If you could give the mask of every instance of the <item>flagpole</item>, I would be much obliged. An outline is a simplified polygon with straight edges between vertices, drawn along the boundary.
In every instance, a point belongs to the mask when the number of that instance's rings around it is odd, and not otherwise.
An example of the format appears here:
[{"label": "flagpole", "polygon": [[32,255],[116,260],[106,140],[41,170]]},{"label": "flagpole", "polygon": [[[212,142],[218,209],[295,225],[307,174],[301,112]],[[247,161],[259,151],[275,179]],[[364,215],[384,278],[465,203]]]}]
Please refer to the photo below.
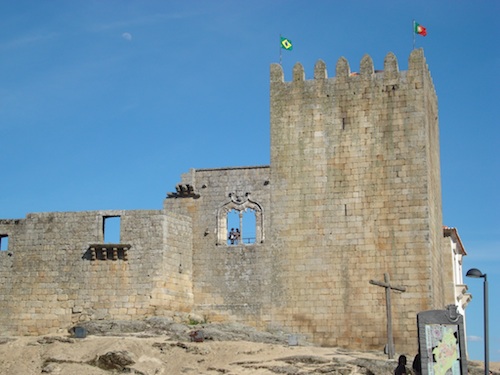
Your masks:
[{"label": "flagpole", "polygon": [[414,51],[416,42],[415,29],[415,20],[413,20],[413,26],[412,31],[413,29],[412,33],[413,31],[413,49]]},{"label": "flagpole", "polygon": [[282,37],[280,33],[280,37],[279,52],[280,50],[279,55],[279,64],[282,65],[282,54],[281,39]]}]

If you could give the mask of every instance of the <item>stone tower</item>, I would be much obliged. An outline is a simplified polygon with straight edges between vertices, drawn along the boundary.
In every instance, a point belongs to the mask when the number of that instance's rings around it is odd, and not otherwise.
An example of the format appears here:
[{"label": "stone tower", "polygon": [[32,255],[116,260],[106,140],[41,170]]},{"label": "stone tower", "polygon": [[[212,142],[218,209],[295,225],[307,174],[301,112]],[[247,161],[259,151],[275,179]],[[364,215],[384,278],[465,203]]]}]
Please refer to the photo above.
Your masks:
[{"label": "stone tower", "polygon": [[312,334],[317,342],[327,345],[373,348],[385,345],[385,295],[383,289],[369,284],[370,279],[383,279],[383,274],[388,273],[394,283],[405,286],[406,292],[392,297],[395,341],[402,348],[416,348],[416,312],[433,308],[442,308],[454,300],[446,300],[444,271],[449,265],[442,244],[442,221],[437,98],[422,50],[414,50],[409,58],[408,71],[399,71],[396,57],[391,52],[386,56],[383,71],[375,71],[370,56],[363,56],[359,73],[351,73],[348,63],[343,57],[337,62],[335,78],[328,78],[325,63],[318,61],[314,70],[314,79],[306,81],[303,66],[295,64],[292,82],[286,82],[280,65],[271,66],[271,211],[270,238],[280,240],[280,272],[277,279],[283,287],[273,312],[288,326]]}]

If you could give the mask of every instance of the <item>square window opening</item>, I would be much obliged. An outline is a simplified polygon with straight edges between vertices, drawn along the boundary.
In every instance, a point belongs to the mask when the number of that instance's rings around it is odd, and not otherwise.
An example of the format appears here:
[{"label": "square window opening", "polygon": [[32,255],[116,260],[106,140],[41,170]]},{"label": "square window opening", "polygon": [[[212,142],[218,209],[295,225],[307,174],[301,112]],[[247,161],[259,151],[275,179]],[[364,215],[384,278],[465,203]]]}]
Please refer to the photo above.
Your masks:
[{"label": "square window opening", "polygon": [[9,239],[8,235],[3,234],[1,235],[0,236],[0,251],[7,251],[8,249],[8,245]]}]

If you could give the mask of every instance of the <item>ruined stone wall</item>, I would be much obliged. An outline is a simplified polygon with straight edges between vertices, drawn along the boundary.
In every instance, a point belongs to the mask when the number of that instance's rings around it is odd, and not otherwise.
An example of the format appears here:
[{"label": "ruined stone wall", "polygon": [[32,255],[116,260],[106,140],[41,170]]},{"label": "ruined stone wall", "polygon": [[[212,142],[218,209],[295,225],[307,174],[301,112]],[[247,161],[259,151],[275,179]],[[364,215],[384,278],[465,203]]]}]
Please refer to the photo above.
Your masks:
[{"label": "ruined stone wall", "polygon": [[417,342],[415,319],[417,311],[444,307],[442,268],[442,232],[437,109],[437,103],[433,85],[421,50],[415,50],[410,57],[408,71],[399,71],[395,56],[389,53],[384,62],[384,70],[375,72],[370,56],[362,58],[359,73],[352,74],[346,60],[341,58],[337,64],[335,78],[328,78],[325,65],[321,60],[315,65],[314,80],[306,80],[302,66],[298,63],[294,68],[292,82],[286,82],[280,65],[273,65],[271,71],[271,192],[272,212],[271,237],[282,239],[282,253],[279,285],[284,285],[279,307],[274,310],[273,317],[290,329],[310,333],[318,343],[351,347],[380,348],[386,343],[385,289],[370,284],[369,279],[383,280],[383,273],[389,273],[393,284],[407,287],[406,293],[393,294],[393,326],[396,345],[399,350],[415,350]]},{"label": "ruined stone wall", "polygon": [[[220,319],[234,319],[261,327],[265,326],[262,317],[272,304],[271,300],[273,269],[273,255],[269,247],[268,233],[272,206],[269,200],[269,166],[246,167],[192,170],[184,175],[176,193],[166,200],[164,205],[165,211],[189,215],[193,222],[193,287],[196,313],[204,315],[212,321]],[[256,222],[257,228],[243,228],[243,238],[246,230],[257,229],[255,243],[241,243],[237,245],[230,245],[227,240],[228,236],[226,219],[227,213],[233,210],[246,210],[250,214],[254,213],[262,219],[262,225]],[[190,189],[194,192],[190,195],[181,193]]]},{"label": "ruined stone wall", "polygon": [[[191,310],[192,306],[191,261],[191,224],[189,218],[152,211],[101,211],[29,214],[24,220],[0,220],[0,233],[9,235],[9,249],[0,253],[0,329],[2,334],[43,334],[72,326],[79,321],[93,319],[131,319],[152,315],[159,309]],[[103,243],[103,219],[107,216],[121,216],[120,242],[129,248],[125,255],[123,247],[117,244],[116,259],[113,259],[113,250],[96,249],[96,259],[92,260],[91,248]],[[182,263],[182,274],[178,270]]]}]

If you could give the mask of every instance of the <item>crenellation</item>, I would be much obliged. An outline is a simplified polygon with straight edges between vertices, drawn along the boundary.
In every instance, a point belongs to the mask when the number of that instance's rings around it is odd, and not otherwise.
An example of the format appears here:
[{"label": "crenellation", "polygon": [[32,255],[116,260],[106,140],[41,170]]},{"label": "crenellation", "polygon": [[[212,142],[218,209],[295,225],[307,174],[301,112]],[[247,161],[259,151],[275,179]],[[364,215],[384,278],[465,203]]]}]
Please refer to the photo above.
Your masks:
[{"label": "crenellation", "polygon": [[315,65],[314,70],[314,79],[317,80],[323,80],[328,78],[325,61],[321,60],[318,60]]},{"label": "crenellation", "polygon": [[360,63],[360,76],[364,78],[373,78],[374,72],[374,67],[372,58],[368,55],[364,55]]},{"label": "crenellation", "polygon": [[386,56],[384,60],[384,80],[388,81],[399,78],[399,71],[398,62],[396,56],[391,52],[389,52]]},{"label": "crenellation", "polygon": [[[342,57],[338,59],[336,66],[336,76],[338,80],[340,84],[342,78],[346,78],[350,76],[350,69],[349,64],[346,58]],[[340,86],[340,85],[341,84],[337,85]]]},{"label": "crenellation", "polygon": [[271,64],[270,70],[271,70],[270,78],[270,82],[275,82],[284,83],[284,73],[281,65],[279,64],[273,63],[275,64]]},{"label": "crenellation", "polygon": [[305,81],[305,73],[303,65],[300,63],[298,62],[294,65],[293,70],[293,82],[301,81]]}]

